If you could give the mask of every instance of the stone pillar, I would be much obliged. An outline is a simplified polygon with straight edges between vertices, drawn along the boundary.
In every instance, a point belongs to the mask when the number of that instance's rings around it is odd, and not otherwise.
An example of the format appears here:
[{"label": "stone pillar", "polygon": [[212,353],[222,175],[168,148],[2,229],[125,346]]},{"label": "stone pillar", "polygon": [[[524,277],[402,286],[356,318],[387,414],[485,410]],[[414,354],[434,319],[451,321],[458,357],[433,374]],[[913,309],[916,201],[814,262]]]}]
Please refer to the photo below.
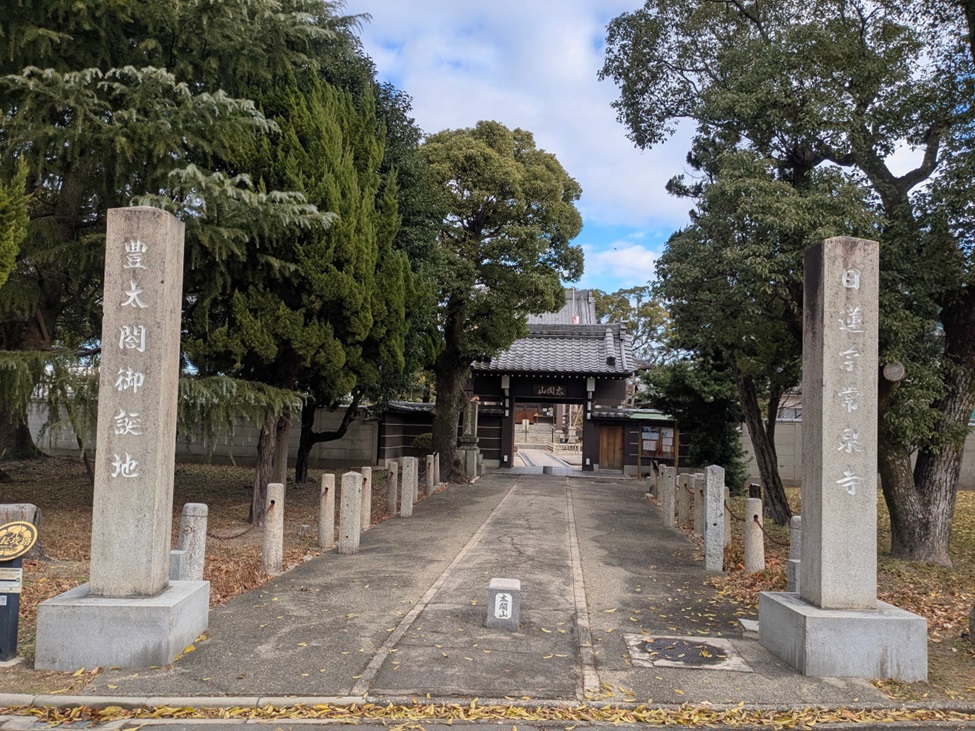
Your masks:
[{"label": "stone pillar", "polygon": [[804,536],[800,569],[801,598],[818,607],[836,609],[876,609],[877,408],[879,288],[879,244],[835,237],[807,250],[805,265],[806,276],[803,360],[802,507]]},{"label": "stone pillar", "polygon": [[359,550],[361,525],[362,491],[363,478],[361,474],[353,472],[342,474],[340,507],[338,553],[348,555],[357,554]]},{"label": "stone pillar", "polygon": [[787,592],[798,592],[799,580],[799,573],[801,550],[801,516],[796,515],[791,518],[790,527],[789,559],[787,563]]},{"label": "stone pillar", "polygon": [[426,456],[425,474],[426,480],[426,494],[431,495],[436,486],[435,477],[435,470],[434,466],[435,458],[432,454]]},{"label": "stone pillar", "polygon": [[262,562],[264,571],[272,576],[282,573],[283,567],[284,508],[285,487],[280,483],[269,483],[265,511],[262,550]]},{"label": "stone pillar", "polygon": [[109,210],[106,246],[103,316],[90,571],[90,594],[105,597],[155,596],[168,585],[172,522],[173,479],[180,344],[184,224],[168,213],[154,208],[135,207]]},{"label": "stone pillar", "polygon": [[145,206],[108,210],[106,242],[94,491],[89,583],[43,602],[38,609],[35,670],[68,670],[93,666],[141,667],[167,664],[207,628],[209,585],[206,581],[169,581],[173,512],[173,484],[182,307],[183,223],[165,211]]},{"label": "stone pillar", "polygon": [[331,474],[323,474],[321,480],[318,531],[318,545],[327,551],[335,546],[335,476]]},{"label": "stone pillar", "polygon": [[688,488],[689,479],[689,475],[685,474],[678,474],[676,478],[677,508],[677,525],[682,528],[689,525],[691,520],[691,493]]},{"label": "stone pillar", "polygon": [[387,483],[387,508],[391,516],[398,515],[399,491],[398,481],[399,467],[398,462],[394,460],[386,460],[386,466],[389,471],[389,479]]},{"label": "stone pillar", "polygon": [[706,485],[705,496],[705,566],[707,570],[720,572],[723,568],[724,542],[724,468],[714,465],[706,467],[705,478]]},{"label": "stone pillar", "polygon": [[759,596],[760,643],[806,675],[923,680],[927,677],[926,620],[876,599],[876,548],[879,288],[879,243],[849,238],[832,238],[807,250],[805,260],[803,344],[802,534],[798,594],[763,592]]},{"label": "stone pillar", "polygon": [[372,498],[372,468],[368,466],[361,467],[362,483],[361,522],[361,531],[368,531],[371,526]]},{"label": "stone pillar", "polygon": [[183,508],[180,525],[178,543],[178,549],[185,552],[183,572],[180,579],[186,580],[199,581],[203,580],[208,516],[208,505],[200,503],[186,503]]},{"label": "stone pillar", "polygon": [[413,509],[416,486],[416,458],[412,457],[405,457],[403,460],[403,478],[400,514],[404,518],[413,516]]},{"label": "stone pillar", "polygon": [[660,502],[663,524],[668,528],[673,528],[675,519],[676,501],[675,468],[670,466],[664,466],[662,472],[660,490]]},{"label": "stone pillar", "polygon": [[434,456],[434,481],[436,485],[441,484],[441,480],[440,476],[441,470],[440,458],[440,454],[438,451]]},{"label": "stone pillar", "polygon": [[419,459],[414,457],[412,461],[413,479],[412,483],[413,485],[413,500],[414,506],[419,500]]},{"label": "stone pillar", "polygon": [[745,502],[744,549],[744,569],[746,574],[759,572],[765,570],[764,537],[762,522],[763,517],[762,502],[759,498],[747,498]]},{"label": "stone pillar", "polygon": [[692,483],[694,507],[694,520],[693,531],[695,536],[700,537],[704,537],[705,523],[705,483],[704,476],[700,474],[695,474],[692,478]]}]

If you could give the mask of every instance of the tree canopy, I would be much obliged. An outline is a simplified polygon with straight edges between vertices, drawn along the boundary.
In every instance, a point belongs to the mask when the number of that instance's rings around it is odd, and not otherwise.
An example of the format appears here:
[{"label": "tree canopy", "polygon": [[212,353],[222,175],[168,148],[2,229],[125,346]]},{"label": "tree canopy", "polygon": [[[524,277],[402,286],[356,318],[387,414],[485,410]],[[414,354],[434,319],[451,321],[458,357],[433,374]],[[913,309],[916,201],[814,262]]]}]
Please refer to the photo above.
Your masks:
[{"label": "tree canopy", "polygon": [[575,206],[582,189],[552,154],[537,148],[532,133],[520,129],[510,130],[495,121],[481,121],[473,128],[443,131],[429,136],[420,150],[447,199],[447,213],[440,228],[436,264],[436,276],[441,342],[434,366],[437,383],[437,406],[433,444],[452,471],[465,376],[472,361],[491,357],[525,334],[528,314],[555,310],[565,301],[561,282],[575,280],[582,274],[583,251],[570,243],[581,229],[581,217]]},{"label": "tree canopy", "polygon": [[[817,197],[834,212],[823,236],[863,227],[864,216],[851,217],[843,190],[863,185],[862,204],[876,213],[868,235],[881,241],[882,283],[881,358],[905,362],[909,376],[898,389],[884,383],[879,395],[882,416],[879,466],[892,523],[895,555],[945,563],[964,424],[975,405],[972,255],[961,230],[960,208],[940,205],[919,186],[927,181],[941,180],[969,148],[973,72],[968,19],[960,3],[841,0],[739,4],[708,0],[648,0],[640,10],[618,16],[609,26],[603,78],[613,78],[621,91],[615,106],[634,143],[645,148],[662,142],[683,119],[698,126],[690,161],[707,175],[693,184],[675,180],[673,191],[703,196],[726,153],[745,152],[766,163],[774,180],[792,186],[801,198]],[[744,241],[730,242],[733,247],[756,245],[772,267],[779,250],[744,229]],[[906,146],[919,151],[916,167],[900,174],[894,171],[893,153]],[[793,252],[813,231],[790,238]],[[770,313],[762,322],[773,326],[778,317]],[[911,470],[911,454],[917,450],[917,466]]]}]

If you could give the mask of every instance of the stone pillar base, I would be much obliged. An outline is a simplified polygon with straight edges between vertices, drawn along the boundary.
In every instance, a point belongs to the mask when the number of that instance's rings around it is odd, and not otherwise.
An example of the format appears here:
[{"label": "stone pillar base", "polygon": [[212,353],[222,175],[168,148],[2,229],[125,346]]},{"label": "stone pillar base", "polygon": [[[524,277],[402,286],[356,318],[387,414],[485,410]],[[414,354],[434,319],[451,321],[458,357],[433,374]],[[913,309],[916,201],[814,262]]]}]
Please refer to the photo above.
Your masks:
[{"label": "stone pillar base", "polygon": [[40,603],[38,610],[35,669],[67,671],[95,667],[144,668],[169,664],[204,632],[208,625],[209,581],[174,581],[157,596],[115,598],[90,596],[88,583]]},{"label": "stone pillar base", "polygon": [[761,592],[759,602],[759,638],[761,645],[807,676],[823,677],[895,678],[910,682],[927,680],[927,624],[924,618],[880,601],[876,611],[821,609],[807,602],[795,593]]},{"label": "stone pillar base", "polygon": [[468,481],[472,481],[479,476],[478,464],[479,448],[475,446],[462,446],[459,449],[463,463],[465,477]]}]

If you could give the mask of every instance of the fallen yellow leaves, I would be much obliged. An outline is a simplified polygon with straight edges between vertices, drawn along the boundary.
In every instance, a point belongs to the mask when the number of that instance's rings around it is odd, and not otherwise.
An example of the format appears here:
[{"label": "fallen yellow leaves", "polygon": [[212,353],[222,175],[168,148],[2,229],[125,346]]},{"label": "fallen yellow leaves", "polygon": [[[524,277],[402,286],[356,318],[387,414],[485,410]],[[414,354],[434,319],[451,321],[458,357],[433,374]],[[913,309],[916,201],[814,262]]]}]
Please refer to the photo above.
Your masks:
[{"label": "fallen yellow leaves", "polygon": [[677,707],[663,708],[642,704],[631,707],[586,705],[564,706],[479,705],[476,699],[467,705],[417,702],[407,705],[369,703],[345,705],[309,705],[220,708],[166,707],[127,709],[115,706],[98,709],[84,706],[66,708],[36,707],[0,708],[2,715],[31,716],[53,725],[83,722],[98,723],[160,719],[301,720],[324,720],[345,722],[390,721],[405,723],[424,721],[516,721],[528,723],[549,721],[574,723],[597,722],[682,726],[716,725],[765,727],[778,729],[811,728],[823,723],[873,723],[959,721],[974,721],[975,714],[928,709],[903,708],[872,710],[806,708],[786,711],[750,709],[742,705],[722,710],[711,707],[686,704]]}]

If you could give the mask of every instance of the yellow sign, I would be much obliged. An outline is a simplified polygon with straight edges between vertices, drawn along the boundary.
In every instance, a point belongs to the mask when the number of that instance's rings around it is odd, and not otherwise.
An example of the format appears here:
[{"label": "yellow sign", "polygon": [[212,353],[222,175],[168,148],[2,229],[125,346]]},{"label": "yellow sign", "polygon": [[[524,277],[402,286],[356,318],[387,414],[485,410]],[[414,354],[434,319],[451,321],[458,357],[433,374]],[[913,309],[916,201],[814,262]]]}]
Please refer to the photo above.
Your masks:
[{"label": "yellow sign", "polygon": [[25,521],[15,521],[0,526],[0,561],[8,561],[24,555],[33,547],[38,537],[37,529],[33,524]]}]

